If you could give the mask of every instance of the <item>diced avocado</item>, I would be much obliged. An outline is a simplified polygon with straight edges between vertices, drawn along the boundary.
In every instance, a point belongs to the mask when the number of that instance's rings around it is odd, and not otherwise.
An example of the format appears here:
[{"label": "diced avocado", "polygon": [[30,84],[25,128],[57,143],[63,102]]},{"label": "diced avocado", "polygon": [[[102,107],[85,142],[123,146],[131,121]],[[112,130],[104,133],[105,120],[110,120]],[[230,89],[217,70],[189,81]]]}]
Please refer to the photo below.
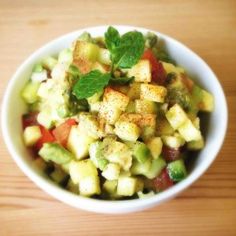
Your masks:
[{"label": "diced avocado", "polygon": [[56,143],[44,143],[43,147],[40,149],[39,154],[45,161],[51,161],[57,164],[63,164],[67,163],[73,159],[74,158],[72,154],[60,145]]},{"label": "diced avocado", "polygon": [[167,135],[172,135],[175,131],[167,120],[166,118],[161,118],[163,119],[159,119],[157,123],[157,134],[158,136]]},{"label": "diced avocado", "polygon": [[44,70],[42,64],[38,63],[36,64],[35,65],[33,69],[33,72],[42,72]]},{"label": "diced avocado", "polygon": [[178,130],[181,135],[187,142],[200,140],[201,138],[201,134],[200,130],[197,129],[193,124],[190,119],[187,119],[178,129]]},{"label": "diced avocado", "polygon": [[39,82],[34,82],[31,80],[29,80],[23,89],[21,93],[21,95],[25,102],[29,104],[35,103],[38,99],[38,95],[37,94],[40,84]]},{"label": "diced avocado", "polygon": [[155,127],[147,125],[148,126],[145,126],[142,128],[141,137],[144,142],[145,142],[155,136],[156,131]]},{"label": "diced avocado", "polygon": [[66,173],[59,168],[55,168],[53,172],[51,173],[50,174],[51,179],[55,181],[56,183],[60,184],[66,179],[67,175]]},{"label": "diced avocado", "polygon": [[185,144],[185,140],[177,133],[175,133],[175,134],[171,136],[163,135],[162,137],[163,143],[167,146],[171,148],[179,148],[179,147],[184,145]]},{"label": "diced avocado", "polygon": [[140,87],[141,83],[134,82],[130,84],[130,86],[127,96],[128,94],[128,97],[132,100],[141,98],[140,97]]},{"label": "diced avocado", "polygon": [[132,101],[130,101],[125,111],[127,113],[134,113],[135,111],[135,103]]},{"label": "diced avocado", "polygon": [[77,184],[83,179],[92,176],[97,176],[98,174],[97,170],[95,166],[91,160],[89,159],[85,159],[87,160],[77,161],[73,161],[70,163],[69,170],[70,175],[73,182],[73,183]]},{"label": "diced avocado", "polygon": [[58,62],[60,63],[64,63],[68,65],[70,65],[72,63],[73,59],[72,50],[68,48],[67,48],[63,50],[59,53],[58,58]]},{"label": "diced avocado", "polygon": [[134,144],[133,151],[133,155],[137,161],[141,163],[145,163],[150,156],[150,151],[147,146],[147,145],[141,142],[137,142]]},{"label": "diced avocado", "polygon": [[135,101],[135,111],[136,113],[145,114],[156,114],[157,112],[157,103],[156,103],[152,101],[137,99]]},{"label": "diced avocado", "polygon": [[117,136],[121,139],[125,141],[129,141],[134,142],[137,140],[140,135],[141,132],[139,127],[135,124],[130,122],[122,121],[117,121],[115,125],[115,129],[114,131]]},{"label": "diced avocado", "polygon": [[173,106],[167,111],[166,116],[167,119],[173,128],[173,129],[177,129],[182,125],[188,120],[188,118],[185,112],[181,107],[180,105],[176,104]]},{"label": "diced avocado", "polygon": [[190,150],[201,150],[204,146],[204,140],[202,136],[200,137],[202,138],[196,141],[191,141],[187,143],[187,148]]},{"label": "diced avocado", "polygon": [[106,180],[103,185],[103,190],[107,193],[111,195],[117,194],[116,193],[118,181],[116,180]]},{"label": "diced avocado", "polygon": [[142,163],[138,162],[139,161],[134,161],[131,168],[131,174],[134,175],[142,175],[146,176],[146,172],[147,174],[151,167],[151,161],[149,158],[146,162]]},{"label": "diced avocado", "polygon": [[71,192],[78,194],[79,192],[79,188],[78,184],[74,184],[72,180],[70,179],[72,178],[70,178],[67,184],[66,189],[70,191]]},{"label": "diced avocado", "polygon": [[98,160],[98,168],[103,171],[109,163],[109,161],[107,159],[103,158],[102,158]]},{"label": "diced avocado", "polygon": [[159,175],[166,165],[166,163],[164,159],[160,158],[156,159],[153,159],[151,163],[150,169],[148,171],[145,175],[147,178],[152,179]]},{"label": "diced avocado", "polygon": [[163,144],[161,138],[159,137],[155,137],[151,138],[149,141],[148,139],[147,145],[151,152],[152,157],[155,159],[157,159],[161,153],[162,152],[162,148]]},{"label": "diced avocado", "polygon": [[187,175],[187,173],[184,162],[181,158],[180,160],[177,160],[172,162],[167,165],[167,170],[170,177],[173,181],[178,181],[176,182],[183,180]]},{"label": "diced avocado", "polygon": [[39,126],[29,126],[25,128],[23,135],[24,141],[26,146],[33,146],[41,137],[42,136],[41,131]]},{"label": "diced avocado", "polygon": [[73,53],[73,60],[75,60],[84,59],[89,61],[94,62],[97,60],[99,53],[99,47],[96,45],[92,43],[78,40],[76,43]]},{"label": "diced avocado", "polygon": [[132,153],[131,151],[126,144],[113,140],[112,140],[106,144],[104,148],[104,157],[110,162],[116,163],[120,165],[123,170],[128,171],[130,168],[132,164]]},{"label": "diced avocado", "polygon": [[42,64],[44,68],[51,70],[54,68],[57,63],[57,61],[54,57],[48,56],[50,57],[47,57],[42,60]]},{"label": "diced avocado", "polygon": [[118,180],[117,190],[117,194],[123,196],[131,196],[135,194],[138,182],[138,179],[133,177],[120,177]]},{"label": "diced avocado", "polygon": [[149,61],[150,60],[140,60],[139,62],[130,69],[128,71],[128,77],[133,77],[134,75],[135,81],[136,82],[142,82],[146,83],[151,82],[151,65]]},{"label": "diced avocado", "polygon": [[89,155],[91,160],[95,166],[101,170],[103,170],[108,162],[104,157],[103,152],[103,143],[101,142],[102,141],[92,142],[89,148]]},{"label": "diced avocado", "polygon": [[89,145],[95,141],[95,139],[89,136],[84,132],[77,128],[79,127],[76,126],[72,126],[69,136],[67,144],[67,148],[73,153],[78,160],[82,159],[88,156],[89,150]]},{"label": "diced avocado", "polygon": [[163,86],[142,83],[140,89],[140,99],[147,100],[160,103],[164,103],[166,95],[167,95],[167,89]]},{"label": "diced avocado", "polygon": [[109,165],[108,163],[102,173],[102,176],[108,180],[117,180],[119,178],[120,170],[121,169],[119,165],[115,163],[109,163]]}]

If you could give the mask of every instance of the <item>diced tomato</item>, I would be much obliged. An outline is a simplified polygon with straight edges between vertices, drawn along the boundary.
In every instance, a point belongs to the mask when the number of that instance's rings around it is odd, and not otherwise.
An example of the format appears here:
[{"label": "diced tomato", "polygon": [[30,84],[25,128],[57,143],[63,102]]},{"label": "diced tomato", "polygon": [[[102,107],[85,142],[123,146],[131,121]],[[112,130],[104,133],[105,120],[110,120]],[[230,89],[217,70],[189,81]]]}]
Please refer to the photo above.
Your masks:
[{"label": "diced tomato", "polygon": [[146,49],[143,54],[142,59],[146,59],[150,61],[151,67],[152,76],[152,80],[160,85],[163,85],[165,83],[166,77],[166,73],[163,66],[161,62],[158,61],[158,60],[153,53],[151,49]]},{"label": "diced tomato", "polygon": [[33,112],[31,113],[30,113],[22,115],[22,123],[23,129],[24,129],[29,126],[38,125],[37,118],[38,113],[37,112]]},{"label": "diced tomato", "polygon": [[55,139],[53,135],[50,130],[47,129],[40,125],[40,128],[42,136],[41,137],[34,146],[34,147],[36,150],[36,151],[40,150],[44,143],[55,142]]},{"label": "diced tomato", "polygon": [[181,153],[179,148],[171,148],[165,145],[163,145],[162,152],[162,154],[165,160],[168,161],[174,161],[180,158],[180,155]]},{"label": "diced tomato", "polygon": [[164,190],[174,185],[174,183],[170,178],[166,168],[165,168],[158,177],[154,178],[152,181],[153,186],[154,190],[159,192]]},{"label": "diced tomato", "polygon": [[76,120],[74,119],[69,119],[54,129],[52,132],[55,138],[59,143],[65,147],[66,146],[70,131],[72,126],[77,124]]}]

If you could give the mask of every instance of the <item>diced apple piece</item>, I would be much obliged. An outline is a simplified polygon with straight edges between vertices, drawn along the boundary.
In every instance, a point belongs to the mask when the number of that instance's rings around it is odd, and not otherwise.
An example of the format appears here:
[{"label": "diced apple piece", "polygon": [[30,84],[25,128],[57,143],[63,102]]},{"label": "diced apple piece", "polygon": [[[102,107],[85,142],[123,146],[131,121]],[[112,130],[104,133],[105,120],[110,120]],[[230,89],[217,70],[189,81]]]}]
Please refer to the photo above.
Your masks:
[{"label": "diced apple piece", "polygon": [[33,146],[41,137],[42,136],[39,126],[29,126],[25,128],[23,135],[24,141],[26,146]]},{"label": "diced apple piece", "polygon": [[162,141],[160,137],[154,137],[150,139],[147,143],[147,145],[151,152],[153,158],[156,159],[159,157],[162,151],[162,147],[163,145]]},{"label": "diced apple piece", "polygon": [[130,77],[134,76],[135,78],[135,82],[144,82],[146,83],[151,82],[151,66],[149,60],[140,60],[139,62],[130,69],[128,71],[128,77]]},{"label": "diced apple piece", "polygon": [[166,95],[167,95],[167,91],[165,87],[156,85],[148,84],[141,84],[140,93],[140,98],[155,102],[163,103]]},{"label": "diced apple piece", "polygon": [[115,129],[114,131],[117,136],[121,139],[125,141],[129,141],[134,142],[137,140],[140,135],[141,132],[139,127],[136,124],[124,121],[117,121],[115,125]]},{"label": "diced apple piece", "polygon": [[188,120],[188,118],[185,112],[181,107],[180,105],[176,104],[173,106],[167,111],[166,116],[167,119],[171,125],[174,129],[177,129],[182,125]]},{"label": "diced apple piece", "polygon": [[75,156],[79,160],[84,158],[88,155],[89,150],[89,146],[93,141],[94,143],[95,139],[87,135],[87,133],[86,133],[81,130],[79,130],[77,126],[72,126],[69,136],[67,144],[68,151],[69,149]]},{"label": "diced apple piece", "polygon": [[103,100],[105,102],[112,106],[113,106],[121,110],[121,111],[125,111],[125,110],[128,105],[129,101],[129,97],[122,93],[112,89],[108,87],[109,88],[106,88],[104,93]]}]

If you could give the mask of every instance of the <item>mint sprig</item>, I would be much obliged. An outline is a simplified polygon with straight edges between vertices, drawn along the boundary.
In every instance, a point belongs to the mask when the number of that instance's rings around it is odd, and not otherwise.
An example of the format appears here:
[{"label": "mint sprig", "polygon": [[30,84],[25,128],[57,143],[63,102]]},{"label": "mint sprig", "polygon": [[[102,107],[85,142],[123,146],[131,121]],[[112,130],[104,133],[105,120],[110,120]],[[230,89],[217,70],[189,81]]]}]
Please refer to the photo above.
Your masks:
[{"label": "mint sprig", "polygon": [[94,70],[84,75],[81,75],[80,79],[77,81],[73,87],[73,94],[79,99],[87,98],[92,96],[93,95],[97,92],[101,91],[106,85],[108,85],[111,75],[110,73],[106,73],[104,74],[102,73],[98,70]]},{"label": "mint sprig", "polygon": [[132,31],[128,32],[121,36],[120,36],[118,31],[114,28],[110,26],[105,34],[105,40],[106,46],[109,50],[111,54],[111,58],[112,62],[114,68],[130,68],[137,63],[141,56],[142,56],[144,49],[145,41],[143,36],[142,33],[136,31]]}]

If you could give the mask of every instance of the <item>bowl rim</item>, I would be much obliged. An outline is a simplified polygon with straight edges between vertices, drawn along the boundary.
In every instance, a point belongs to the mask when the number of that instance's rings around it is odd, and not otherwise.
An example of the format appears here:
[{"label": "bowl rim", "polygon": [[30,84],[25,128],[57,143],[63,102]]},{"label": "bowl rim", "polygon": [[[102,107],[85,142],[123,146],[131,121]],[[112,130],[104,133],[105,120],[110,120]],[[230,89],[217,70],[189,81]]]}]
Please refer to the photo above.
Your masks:
[{"label": "bowl rim", "polygon": [[171,37],[164,34],[158,31],[146,28],[127,25],[111,25],[119,30],[117,31],[124,30],[124,31],[137,30],[143,32],[151,31],[155,33],[165,40],[168,40],[171,44],[173,43],[184,47],[191,56],[194,57],[202,63],[212,75],[215,83],[219,90],[219,96],[221,96],[223,105],[222,110],[222,121],[220,125],[221,139],[216,141],[219,146],[215,149],[214,149],[208,159],[205,159],[186,179],[166,190],[149,198],[128,200],[120,200],[112,201],[88,198],[76,195],[55,185],[39,175],[28,165],[23,160],[24,158],[18,155],[9,135],[7,123],[8,118],[7,109],[8,103],[10,100],[11,92],[15,82],[22,72],[27,67],[30,62],[36,58],[41,51],[52,46],[58,41],[62,40],[62,41],[71,36],[77,36],[84,31],[92,31],[96,30],[103,33],[110,25],[100,25],[102,26],[88,27],[71,32],[61,36],[45,44],[34,52],[19,66],[7,85],[6,91],[5,91],[2,103],[1,121],[3,137],[8,150],[14,160],[23,172],[39,187],[50,195],[63,202],[74,207],[99,213],[124,213],[133,212],[146,209],[172,198],[184,190],[197,180],[209,167],[217,156],[223,144],[227,128],[228,120],[228,110],[226,100],[223,89],[215,74],[203,59],[184,44]]}]

